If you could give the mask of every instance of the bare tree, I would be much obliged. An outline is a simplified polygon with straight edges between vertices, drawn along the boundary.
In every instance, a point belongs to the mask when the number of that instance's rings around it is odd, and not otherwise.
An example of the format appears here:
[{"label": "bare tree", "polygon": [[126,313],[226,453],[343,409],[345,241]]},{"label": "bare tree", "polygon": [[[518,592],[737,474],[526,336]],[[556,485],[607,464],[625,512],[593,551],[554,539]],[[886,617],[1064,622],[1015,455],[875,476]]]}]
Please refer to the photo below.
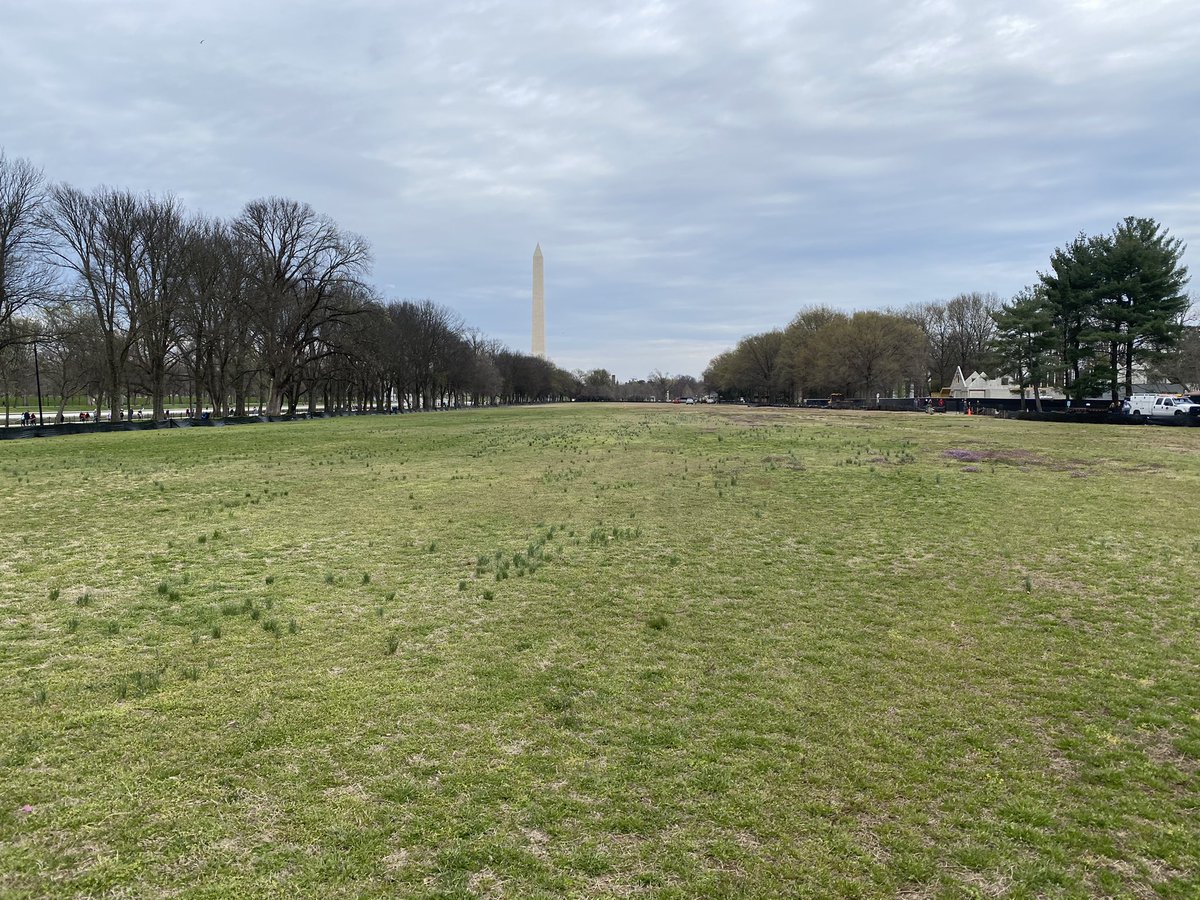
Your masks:
[{"label": "bare tree", "polygon": [[[228,413],[231,394],[242,400],[241,383],[251,368],[248,305],[238,299],[245,295],[245,279],[241,255],[236,251],[230,229],[222,221],[197,217],[188,223],[183,236],[183,251],[186,257],[181,288],[180,351],[184,364],[191,375],[198,403],[207,401],[218,418]],[[244,413],[244,401],[238,413]]]},{"label": "bare tree", "polygon": [[8,159],[0,149],[0,348],[22,338],[15,327],[18,318],[29,311],[34,304],[46,298],[53,284],[53,269],[45,257],[45,234],[42,212],[45,202],[45,187],[43,174],[24,158]]},{"label": "bare tree", "polygon": [[958,361],[958,352],[953,327],[947,312],[947,304],[940,302],[912,304],[895,313],[917,325],[923,333],[928,352],[928,383],[923,386],[924,392],[939,390],[951,384]]},{"label": "bare tree", "polygon": [[87,312],[68,305],[55,305],[45,311],[43,334],[38,342],[41,353],[41,372],[47,395],[58,398],[56,421],[63,422],[65,407],[71,398],[85,392],[94,393],[99,387],[98,376],[102,370],[102,340],[93,319]]},{"label": "bare tree", "polygon": [[[52,188],[44,222],[57,239],[50,245],[54,257],[75,277],[66,298],[91,312],[101,334],[104,372],[103,381],[114,419],[119,417],[126,389],[128,365],[135,338],[130,298],[119,255],[114,248],[129,240],[127,233],[132,226],[134,201],[131,195],[104,189],[90,195],[68,185],[60,184]],[[97,392],[97,419],[102,413],[102,394]]]},{"label": "bare tree", "polygon": [[957,295],[946,303],[946,318],[949,325],[953,362],[967,374],[976,371],[983,371],[993,360],[990,351],[996,335],[995,313],[1000,310],[1002,304],[998,296],[993,293],[970,292]]},{"label": "bare tree", "polygon": [[472,328],[466,330],[462,335],[470,354],[469,367],[464,386],[471,399],[472,404],[477,407],[497,402],[503,386],[503,380],[496,362],[496,358],[503,348],[498,341],[486,337],[480,330]]},{"label": "bare tree", "polygon": [[[8,427],[11,417],[11,408],[17,396],[25,392],[27,386],[32,380],[33,367],[30,347],[23,341],[16,341],[6,344],[0,342],[0,392],[3,396],[4,416],[4,427]],[[17,319],[10,322],[10,327],[15,334],[27,335],[34,330],[34,323]]]},{"label": "bare tree", "polygon": [[654,369],[648,376],[647,381],[652,388],[654,398],[659,401],[665,401],[670,390],[673,378],[670,374],[659,369]]},{"label": "bare tree", "polygon": [[186,270],[183,209],[174,197],[135,196],[127,193],[110,192],[103,199],[109,222],[108,238],[127,302],[134,359],[145,378],[144,386],[150,395],[153,419],[165,418],[164,400],[167,375],[175,362]]},{"label": "bare tree", "polygon": [[309,413],[315,412],[319,398],[326,409],[343,405],[382,409],[392,392],[387,369],[387,350],[392,337],[391,323],[380,300],[364,288],[356,299],[360,309],[357,314],[332,320],[321,329],[320,340],[331,351],[306,367],[303,380],[305,391],[309,396]]},{"label": "bare tree", "polygon": [[250,202],[232,225],[244,254],[249,293],[246,297],[254,339],[269,383],[267,414],[279,414],[283,400],[295,386],[307,365],[330,351],[320,343],[320,330],[326,323],[358,311],[351,288],[358,287],[370,264],[370,251],[364,239],[342,231],[331,219],[317,214],[309,205],[279,197]]},{"label": "bare tree", "polygon": [[410,408],[427,410],[435,405],[435,397],[443,395],[450,387],[455,365],[465,344],[463,337],[464,326],[454,312],[429,300],[419,301],[406,300],[389,304],[388,313],[393,325],[395,343],[390,361],[390,367],[402,398],[407,397]]}]

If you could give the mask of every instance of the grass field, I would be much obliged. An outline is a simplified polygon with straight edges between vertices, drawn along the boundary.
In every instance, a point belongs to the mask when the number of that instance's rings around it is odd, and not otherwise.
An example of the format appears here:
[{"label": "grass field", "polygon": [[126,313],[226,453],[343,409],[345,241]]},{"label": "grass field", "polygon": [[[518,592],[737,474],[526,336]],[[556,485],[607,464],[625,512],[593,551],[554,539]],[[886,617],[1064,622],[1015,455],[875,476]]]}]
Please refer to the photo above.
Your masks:
[{"label": "grass field", "polygon": [[1200,615],[1200,429],[1063,426],[950,416],[581,405],[88,436],[0,444],[0,775],[0,894],[7,896],[908,896],[1200,896]]}]

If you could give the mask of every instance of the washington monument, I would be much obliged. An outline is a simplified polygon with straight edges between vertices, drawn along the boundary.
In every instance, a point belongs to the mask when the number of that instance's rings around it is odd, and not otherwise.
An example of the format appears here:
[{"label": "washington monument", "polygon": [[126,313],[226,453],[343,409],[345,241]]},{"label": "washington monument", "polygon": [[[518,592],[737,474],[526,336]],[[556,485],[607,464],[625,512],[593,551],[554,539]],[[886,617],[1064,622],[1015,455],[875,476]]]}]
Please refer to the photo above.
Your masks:
[{"label": "washington monument", "polygon": [[543,258],[539,243],[536,247],[533,255],[532,304],[532,355],[545,359],[546,354],[545,341],[545,312]]}]

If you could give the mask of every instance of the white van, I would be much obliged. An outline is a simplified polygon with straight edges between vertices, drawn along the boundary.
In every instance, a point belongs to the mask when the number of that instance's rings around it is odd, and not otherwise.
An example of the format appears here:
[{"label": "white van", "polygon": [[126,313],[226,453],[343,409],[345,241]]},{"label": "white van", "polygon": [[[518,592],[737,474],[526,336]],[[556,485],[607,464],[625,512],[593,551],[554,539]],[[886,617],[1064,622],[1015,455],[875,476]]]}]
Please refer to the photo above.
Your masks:
[{"label": "white van", "polygon": [[1185,397],[1173,395],[1136,394],[1129,399],[1129,413],[1134,416],[1144,416],[1151,417],[1196,415],[1200,414],[1200,405],[1194,403]]}]

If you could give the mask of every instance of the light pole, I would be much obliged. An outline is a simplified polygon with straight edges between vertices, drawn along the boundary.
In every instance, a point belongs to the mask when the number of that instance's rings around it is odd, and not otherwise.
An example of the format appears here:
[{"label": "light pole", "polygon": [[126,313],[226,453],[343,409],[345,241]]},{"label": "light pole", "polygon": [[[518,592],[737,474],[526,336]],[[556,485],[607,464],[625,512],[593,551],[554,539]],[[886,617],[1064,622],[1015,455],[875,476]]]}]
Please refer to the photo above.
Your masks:
[{"label": "light pole", "polygon": [[35,380],[38,398],[38,426],[44,425],[42,397],[40,382],[40,372],[37,349],[37,338],[33,337],[33,352],[35,367]]}]

